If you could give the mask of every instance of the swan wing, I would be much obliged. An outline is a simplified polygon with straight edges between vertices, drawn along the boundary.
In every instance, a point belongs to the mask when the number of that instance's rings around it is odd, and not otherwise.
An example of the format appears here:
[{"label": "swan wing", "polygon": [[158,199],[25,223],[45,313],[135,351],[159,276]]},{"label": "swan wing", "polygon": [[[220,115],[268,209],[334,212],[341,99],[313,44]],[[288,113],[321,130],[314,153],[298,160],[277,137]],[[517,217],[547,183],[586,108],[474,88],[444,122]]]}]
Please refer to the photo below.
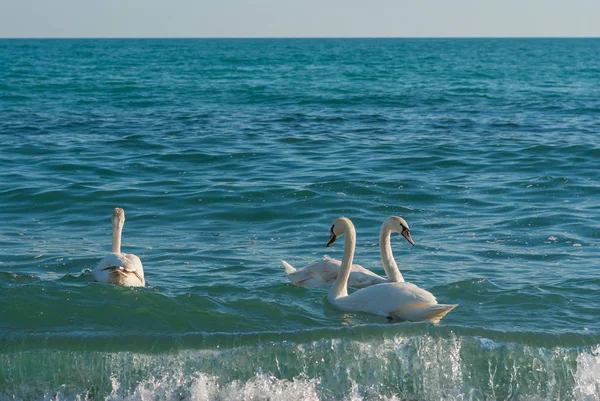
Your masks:
[{"label": "swan wing", "polygon": [[[334,259],[328,258],[305,267],[306,272],[320,280],[329,282],[333,282],[337,277],[341,268],[341,261]],[[351,276],[359,277],[362,275],[370,277],[381,280],[381,282],[386,282],[388,281],[384,278],[358,264],[352,264]]]},{"label": "swan wing", "polygon": [[302,268],[305,272],[316,279],[330,284],[332,282],[336,279],[338,274],[339,274],[341,263],[339,260],[331,259],[325,259]]},{"label": "swan wing", "polygon": [[130,286],[144,286],[145,283],[143,267],[140,258],[133,254],[111,253],[103,258],[92,272],[92,276],[95,281]]},{"label": "swan wing", "polygon": [[328,287],[331,283],[336,278],[339,271],[339,264],[337,264],[331,259],[323,259],[323,260],[296,270],[289,263],[282,261],[283,266],[289,279],[294,285],[311,288]]},{"label": "swan wing", "polygon": [[[337,277],[341,267],[341,261],[325,256],[322,260],[299,269],[294,268],[288,263],[282,260],[282,264],[286,272],[287,276],[294,285],[312,288],[325,287],[330,286]],[[362,288],[373,285],[387,282],[388,280],[359,265],[355,264],[352,267],[348,283],[349,287]]]},{"label": "swan wing", "polygon": [[111,253],[100,260],[95,270],[102,269],[112,266],[121,266],[123,263],[120,253]]},{"label": "swan wing", "polygon": [[[328,258],[308,266],[306,266],[305,271],[313,278],[324,283],[324,286],[330,286],[337,277],[341,268],[341,261],[334,259]],[[356,288],[362,288],[373,285],[387,282],[388,281],[384,278],[357,264],[354,264],[348,280],[348,286]]]},{"label": "swan wing", "polygon": [[287,274],[288,279],[295,285],[303,287],[314,288],[325,287],[329,286],[329,283],[325,282],[314,277],[309,274],[304,270],[299,269],[294,272]]},{"label": "swan wing", "polygon": [[100,260],[97,266],[92,272],[92,276],[94,281],[107,283],[112,283],[110,276],[113,271],[111,268],[112,266],[120,267],[122,263],[118,253],[111,253]]}]

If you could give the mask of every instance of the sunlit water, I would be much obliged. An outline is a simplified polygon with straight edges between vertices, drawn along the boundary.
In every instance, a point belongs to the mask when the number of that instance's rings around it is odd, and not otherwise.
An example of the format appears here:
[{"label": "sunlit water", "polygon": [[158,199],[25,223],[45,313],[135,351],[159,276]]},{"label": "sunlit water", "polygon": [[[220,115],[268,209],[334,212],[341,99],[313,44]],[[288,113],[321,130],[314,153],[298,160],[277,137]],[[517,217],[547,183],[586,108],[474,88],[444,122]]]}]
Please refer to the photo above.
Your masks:
[{"label": "sunlit water", "polygon": [[[0,40],[0,399],[35,400],[342,400],[600,400],[600,168],[600,40],[322,40]],[[281,258],[299,267],[328,255],[341,259],[342,243],[325,250],[332,219],[344,215],[355,221],[358,237],[356,261],[382,275],[377,241],[381,222],[390,215],[402,215],[410,225],[415,248],[395,234],[391,243],[404,278],[434,293],[441,302],[460,304],[439,323],[392,323],[375,316],[339,312],[328,304],[325,290],[293,287],[284,275]],[[141,257],[149,286],[140,290],[92,283],[90,271],[111,248],[111,212],[117,205],[127,211],[122,248]]]}]

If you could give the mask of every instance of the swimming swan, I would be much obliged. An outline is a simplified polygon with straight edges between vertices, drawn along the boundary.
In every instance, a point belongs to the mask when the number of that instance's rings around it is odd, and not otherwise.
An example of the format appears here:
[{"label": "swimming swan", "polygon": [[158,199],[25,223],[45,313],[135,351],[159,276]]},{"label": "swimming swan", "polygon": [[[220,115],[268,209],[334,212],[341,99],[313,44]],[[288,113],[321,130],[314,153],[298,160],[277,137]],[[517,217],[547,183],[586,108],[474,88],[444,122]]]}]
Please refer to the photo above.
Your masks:
[{"label": "swimming swan", "polygon": [[144,272],[141,261],[135,254],[127,254],[121,253],[121,236],[126,214],[122,208],[115,208],[112,217],[113,234],[112,247],[112,253],[103,258],[92,272],[93,279],[98,282],[109,283],[125,286],[140,287],[145,286]]},{"label": "swimming swan", "polygon": [[345,235],[343,256],[340,273],[333,284],[328,294],[328,300],[337,309],[348,312],[365,312],[393,319],[412,321],[430,321],[437,324],[444,316],[458,305],[452,305],[438,304],[436,298],[429,292],[420,288],[413,284],[404,282],[382,283],[358,290],[348,296],[347,285],[355,250],[356,234],[354,226],[349,219],[342,217],[334,220],[330,230],[330,239],[326,246],[330,247],[338,237]]},{"label": "swimming swan", "polygon": [[[379,242],[381,260],[388,279],[384,278],[357,264],[353,264],[348,282],[348,286],[356,288],[362,288],[373,285],[389,282],[404,282],[404,279],[398,268],[392,253],[390,236],[392,231],[401,233],[408,242],[414,245],[408,225],[405,220],[398,216],[391,216],[382,223]],[[294,285],[306,287],[329,287],[334,280],[336,279],[341,267],[341,261],[325,256],[323,260],[299,269],[296,269],[287,262],[282,260],[282,264],[289,279]]]}]

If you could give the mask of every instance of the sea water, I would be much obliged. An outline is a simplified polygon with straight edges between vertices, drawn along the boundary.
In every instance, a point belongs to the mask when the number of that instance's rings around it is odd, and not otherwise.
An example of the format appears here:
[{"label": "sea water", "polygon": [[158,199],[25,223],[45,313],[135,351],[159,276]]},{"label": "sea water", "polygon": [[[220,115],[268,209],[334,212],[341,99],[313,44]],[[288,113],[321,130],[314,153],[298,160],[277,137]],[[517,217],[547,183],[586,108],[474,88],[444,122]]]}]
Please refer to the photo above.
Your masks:
[{"label": "sea water", "polygon": [[[99,40],[1,40],[0,54],[0,400],[599,400],[600,392],[600,41],[595,39],[479,39],[417,40],[397,39]],[[342,215],[353,219],[357,232],[356,262],[382,275],[377,236],[383,219],[398,214],[407,220],[416,246],[412,247],[399,235],[392,236],[392,250],[405,279],[431,291],[441,303],[460,304],[438,324],[394,322],[373,315],[340,312],[327,303],[327,290],[294,287],[284,275],[281,258],[300,268],[327,255],[342,259],[343,241],[326,250],[332,220]],[[137,254],[143,260],[148,287],[124,288],[92,282],[91,271],[111,249],[111,214],[114,206],[126,209],[122,251]]]}]

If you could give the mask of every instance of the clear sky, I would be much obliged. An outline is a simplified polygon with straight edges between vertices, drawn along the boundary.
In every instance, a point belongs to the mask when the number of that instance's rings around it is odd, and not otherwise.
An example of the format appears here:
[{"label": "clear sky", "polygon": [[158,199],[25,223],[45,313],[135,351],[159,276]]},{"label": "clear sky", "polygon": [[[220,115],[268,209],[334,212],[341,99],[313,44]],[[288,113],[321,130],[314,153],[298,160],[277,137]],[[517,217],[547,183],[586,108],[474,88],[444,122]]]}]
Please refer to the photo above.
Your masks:
[{"label": "clear sky", "polygon": [[289,37],[574,37],[600,37],[600,0],[351,0],[73,0],[0,0],[0,37]]}]

